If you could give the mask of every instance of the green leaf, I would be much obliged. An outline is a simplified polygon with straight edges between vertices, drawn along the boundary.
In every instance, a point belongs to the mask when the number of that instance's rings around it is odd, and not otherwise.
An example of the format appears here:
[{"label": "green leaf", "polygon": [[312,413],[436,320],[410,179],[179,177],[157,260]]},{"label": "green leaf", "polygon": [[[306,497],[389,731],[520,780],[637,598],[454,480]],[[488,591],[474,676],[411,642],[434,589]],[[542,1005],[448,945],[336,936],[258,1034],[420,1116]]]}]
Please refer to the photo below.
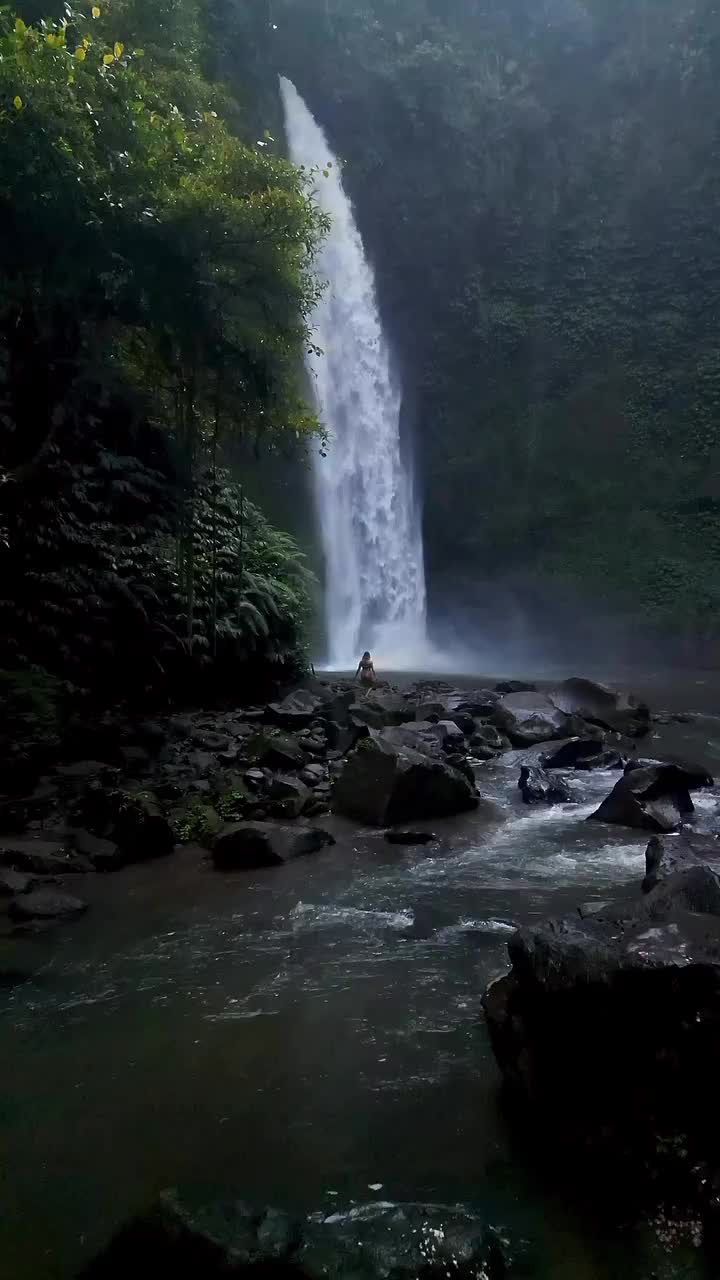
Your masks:
[{"label": "green leaf", "polygon": [[25,23],[22,19],[18,17],[15,22],[15,29],[16,33],[20,35],[24,35],[27,31],[27,27]]},{"label": "green leaf", "polygon": [[122,42],[116,41],[114,45],[114,55],[116,59],[120,59],[124,51],[124,45]]},{"label": "green leaf", "polygon": [[115,61],[115,57],[113,53],[106,53],[103,57],[103,64],[107,66],[111,64]]},{"label": "green leaf", "polygon": [[16,95],[13,100],[13,105],[17,111],[21,111],[23,109],[24,105],[23,101],[20,95]]},{"label": "green leaf", "polygon": [[85,61],[87,52],[85,47],[81,45],[76,48],[74,56],[79,61]]},{"label": "green leaf", "polygon": [[93,5],[91,12],[93,19],[98,19],[101,15],[101,10],[99,6]]}]

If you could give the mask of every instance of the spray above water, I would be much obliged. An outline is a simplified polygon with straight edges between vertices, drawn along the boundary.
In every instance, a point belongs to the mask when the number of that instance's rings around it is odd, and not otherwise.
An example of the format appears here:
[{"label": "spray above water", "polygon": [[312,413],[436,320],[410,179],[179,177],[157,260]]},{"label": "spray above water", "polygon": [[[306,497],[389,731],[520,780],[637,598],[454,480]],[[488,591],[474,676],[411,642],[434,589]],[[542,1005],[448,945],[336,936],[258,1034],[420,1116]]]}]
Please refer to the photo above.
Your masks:
[{"label": "spray above water", "polygon": [[331,229],[319,256],[318,273],[327,286],[312,320],[321,354],[308,356],[320,417],[330,437],[326,457],[315,457],[315,488],[326,567],[326,612],[329,666],[337,670],[354,667],[363,649],[373,649],[378,667],[416,669],[428,664],[425,579],[420,521],[410,472],[400,453],[400,393],[391,373],[389,355],[378,312],[373,276],[335,158],[324,134],[290,80],[280,78],[290,155],[296,164],[328,171],[317,183],[317,202],[331,216]]}]

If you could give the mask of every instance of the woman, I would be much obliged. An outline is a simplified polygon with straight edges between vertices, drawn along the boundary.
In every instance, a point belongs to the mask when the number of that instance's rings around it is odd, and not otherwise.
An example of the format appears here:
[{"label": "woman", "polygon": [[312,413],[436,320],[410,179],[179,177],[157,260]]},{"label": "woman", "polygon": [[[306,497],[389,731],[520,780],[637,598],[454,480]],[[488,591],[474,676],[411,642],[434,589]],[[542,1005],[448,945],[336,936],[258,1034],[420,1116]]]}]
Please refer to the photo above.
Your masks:
[{"label": "woman", "polygon": [[365,651],[360,661],[356,674],[356,679],[359,679],[361,684],[367,689],[371,688],[376,683],[376,675],[372,659],[369,652]]}]

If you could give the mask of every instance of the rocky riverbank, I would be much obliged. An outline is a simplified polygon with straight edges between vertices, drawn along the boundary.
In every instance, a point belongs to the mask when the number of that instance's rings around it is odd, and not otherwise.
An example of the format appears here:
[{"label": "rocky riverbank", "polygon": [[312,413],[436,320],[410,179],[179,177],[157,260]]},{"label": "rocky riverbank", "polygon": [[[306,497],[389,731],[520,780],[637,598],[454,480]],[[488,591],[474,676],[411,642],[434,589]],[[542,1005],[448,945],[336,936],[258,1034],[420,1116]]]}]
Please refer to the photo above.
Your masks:
[{"label": "rocky riverbank", "polygon": [[[312,853],[335,841],[317,822],[330,810],[364,824],[390,827],[391,840],[417,842],[418,832],[402,833],[401,825],[462,813],[478,805],[477,766],[505,752],[530,750],[554,742],[547,764],[584,769],[621,762],[620,745],[648,731],[648,708],[589,681],[570,680],[545,693],[517,681],[469,691],[440,682],[417,684],[401,692],[384,684],[365,694],[349,681],[313,682],[269,704],[219,712],[200,711],[150,720],[106,714],[94,720],[71,720],[61,743],[5,741],[5,789],[0,798],[0,889],[14,927],[37,927],[84,910],[80,889],[82,874],[114,871],[130,863],[168,856],[179,843],[193,843],[210,852],[219,870],[269,866]],[[566,795],[561,780],[549,784],[541,769],[525,767],[522,783],[527,801],[555,801]]]}]

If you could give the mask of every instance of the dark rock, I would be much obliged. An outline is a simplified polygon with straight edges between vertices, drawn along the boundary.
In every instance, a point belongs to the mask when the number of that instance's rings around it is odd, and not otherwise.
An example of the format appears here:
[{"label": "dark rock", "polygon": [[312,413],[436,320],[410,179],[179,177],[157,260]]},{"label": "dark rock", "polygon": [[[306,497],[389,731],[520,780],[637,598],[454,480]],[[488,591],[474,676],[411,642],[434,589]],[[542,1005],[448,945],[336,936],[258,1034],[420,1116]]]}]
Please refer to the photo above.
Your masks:
[{"label": "dark rock", "polygon": [[582,678],[570,678],[551,690],[549,696],[556,707],[567,715],[573,715],[607,729],[633,737],[644,736],[650,729],[650,713],[648,707],[626,694],[618,692],[598,683]]},{"label": "dark rock", "polygon": [[213,861],[218,870],[240,870],[276,866],[298,857],[307,856],[335,843],[334,838],[328,832],[315,828],[308,828],[301,831],[290,831],[276,824],[254,822],[234,824],[221,832],[213,843]]},{"label": "dark rock", "polygon": [[442,746],[445,740],[445,735],[439,724],[423,721],[396,726],[392,726],[380,731],[371,731],[373,737],[397,749],[407,748],[439,759],[442,754]]},{"label": "dark rock", "polygon": [[176,1280],[210,1280],[252,1273],[284,1280],[430,1280],[447,1280],[448,1274],[460,1280],[505,1280],[511,1273],[511,1254],[506,1239],[464,1208],[427,1204],[389,1204],[380,1202],[329,1213],[317,1213],[301,1218],[273,1209],[258,1209],[235,1199],[226,1203],[197,1206],[181,1199],[177,1192],[165,1193],[155,1210],[126,1227],[84,1274],[84,1280],[124,1280],[132,1273],[172,1277]]},{"label": "dark rock", "polygon": [[623,769],[626,763],[626,758],[616,751],[608,749],[594,755],[584,757],[577,761],[575,768],[582,771],[589,771],[594,769],[603,770]]},{"label": "dark rock", "polygon": [[41,920],[75,916],[83,913],[87,908],[87,904],[80,899],[58,891],[46,889],[34,889],[15,898],[10,903],[8,910],[10,917],[18,921]]},{"label": "dark rock", "polygon": [[546,695],[530,692],[519,692],[506,695],[497,704],[493,713],[493,721],[498,728],[507,734],[514,746],[519,747],[530,746],[550,740],[571,737],[573,732],[572,721],[552,703]]},{"label": "dark rock", "polygon": [[296,730],[308,727],[314,719],[321,704],[321,698],[305,689],[300,689],[288,695],[280,702],[271,703],[268,707],[268,718],[274,723],[285,728]]},{"label": "dark rock", "polygon": [[652,836],[646,850],[646,874],[642,884],[643,892],[649,893],[660,883],[676,872],[693,865],[708,863],[712,864],[720,860],[720,837],[713,835],[701,835],[684,831],[678,835],[666,837]]},{"label": "dark rock", "polygon": [[85,830],[81,829],[74,832],[73,838],[75,849],[83,856],[89,860],[96,871],[108,871],[115,870],[124,864],[125,860],[118,846],[112,841],[96,836]]},{"label": "dark rock", "polygon": [[265,773],[260,769],[248,769],[243,776],[244,780],[248,787],[255,791],[265,787],[267,780]]},{"label": "dark rock", "polygon": [[272,780],[269,791],[269,796],[275,816],[291,818],[298,817],[309,800],[311,794],[307,786],[298,778],[280,775]]},{"label": "dark rock", "polygon": [[466,757],[462,754],[449,753],[446,757],[446,763],[465,777],[468,781],[473,789],[475,789],[475,774],[473,769]]},{"label": "dark rock", "polygon": [[543,803],[547,804],[566,803],[572,801],[573,797],[565,778],[550,775],[541,769],[522,765],[518,785],[521,791],[523,800],[527,804],[534,804]]},{"label": "dark rock", "polygon": [[381,729],[414,720],[415,708],[400,695],[392,691],[372,690],[361,701],[353,703],[349,709],[351,719],[358,723],[363,723],[374,729]]},{"label": "dark rock", "polygon": [[585,767],[583,762],[592,759],[597,759],[602,751],[603,737],[602,732],[598,731],[597,735],[570,738],[549,749],[544,757],[545,768],[572,768]]},{"label": "dark rock", "polygon": [[326,775],[326,771],[323,765],[316,763],[311,763],[304,768],[298,776],[301,782],[308,786],[313,788],[325,780]]},{"label": "dark rock", "polygon": [[197,775],[201,777],[206,777],[210,772],[216,768],[217,764],[214,754],[206,750],[196,750],[189,752],[186,758],[186,762],[189,768]]},{"label": "dark rock", "polygon": [[151,764],[151,758],[149,752],[141,746],[135,745],[121,747],[120,752],[125,773],[132,778],[145,776],[149,771]]},{"label": "dark rock", "polygon": [[435,700],[421,702],[414,707],[414,718],[418,721],[426,721],[437,722],[447,716],[448,712],[447,705],[441,701]]},{"label": "dark rock", "polygon": [[142,793],[137,795],[118,793],[115,798],[115,816],[112,835],[121,851],[124,861],[129,862],[145,861],[170,854],[175,847],[175,835],[171,825],[152,795]]},{"label": "dark rock", "polygon": [[498,692],[490,690],[477,690],[473,691],[464,691],[451,695],[448,699],[448,711],[451,718],[457,713],[465,713],[471,715],[473,719],[488,720],[492,717],[495,708],[501,696]]},{"label": "dark rock", "polygon": [[402,829],[398,830],[389,830],[385,832],[385,840],[389,843],[397,845],[404,845],[411,846],[428,844],[437,842],[438,837],[433,832],[418,831]]},{"label": "dark rock", "polygon": [[485,757],[494,755],[509,748],[511,744],[509,738],[503,734],[494,726],[475,719],[474,728],[469,740],[469,747],[472,753],[481,755]]},{"label": "dark rock", "polygon": [[675,775],[689,791],[709,788],[714,785],[714,778],[704,766],[689,762],[674,757],[661,760],[636,758],[627,761],[624,768],[626,775],[636,769],[672,768],[676,771]]},{"label": "dark rock", "polygon": [[510,680],[495,684],[495,692],[504,695],[509,695],[519,693],[533,693],[537,691],[537,687],[534,683],[529,683],[517,680]]},{"label": "dark rock", "polygon": [[297,738],[288,734],[267,732],[254,735],[244,743],[244,754],[246,758],[272,770],[290,770],[304,766],[305,758]]},{"label": "dark rock", "polygon": [[192,736],[192,742],[204,752],[208,752],[215,753],[226,750],[231,746],[231,741],[228,735],[216,732],[212,730],[203,729],[199,731],[194,732]]},{"label": "dark rock", "polygon": [[383,827],[405,822],[440,817],[474,809],[478,804],[473,785],[463,775],[443,762],[403,746],[396,747],[380,738],[363,741],[348,758],[335,787],[333,807],[336,812],[363,822]]},{"label": "dark rock", "polygon": [[628,826],[661,833],[677,830],[683,820],[694,809],[689,791],[687,774],[672,765],[655,765],[632,770],[623,776],[597,810],[588,820]]},{"label": "dark rock", "polygon": [[330,720],[326,725],[326,734],[328,747],[332,750],[338,752],[340,757],[345,755],[356,746],[358,742],[369,735],[370,731],[368,725],[356,723],[349,723],[344,726]]},{"label": "dark rock", "polygon": [[345,728],[349,724],[350,716],[350,708],[355,702],[357,694],[356,688],[352,688],[337,693],[323,702],[321,708],[323,719]]},{"label": "dark rock", "polygon": [[63,842],[4,837],[0,841],[0,864],[24,871],[36,875],[52,875],[87,872],[92,870],[92,864],[85,858],[71,852],[67,844]]},{"label": "dark rock", "polygon": [[9,868],[0,868],[0,895],[4,897],[27,893],[36,882],[36,878],[26,873]]}]

